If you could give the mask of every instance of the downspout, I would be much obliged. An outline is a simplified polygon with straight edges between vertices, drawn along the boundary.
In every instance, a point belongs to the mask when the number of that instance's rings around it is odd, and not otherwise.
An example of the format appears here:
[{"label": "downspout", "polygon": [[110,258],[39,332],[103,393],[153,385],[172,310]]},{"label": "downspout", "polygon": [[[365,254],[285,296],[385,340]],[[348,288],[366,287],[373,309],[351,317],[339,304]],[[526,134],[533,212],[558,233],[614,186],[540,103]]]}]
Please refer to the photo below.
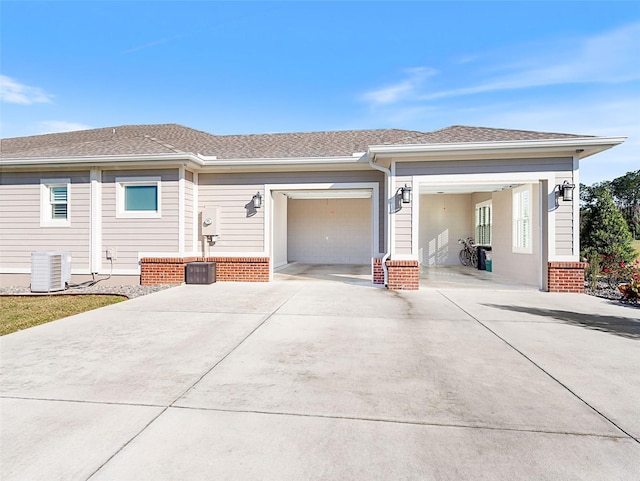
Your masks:
[{"label": "downspout", "polygon": [[386,212],[385,221],[386,225],[385,234],[386,234],[385,241],[385,253],[381,261],[384,275],[384,286],[388,288],[388,269],[386,263],[387,259],[390,257],[391,251],[390,247],[391,245],[390,212],[389,207],[389,200],[391,197],[391,170],[375,163],[375,154],[370,154],[368,161],[370,167],[376,170],[383,172],[385,175],[385,206]]}]

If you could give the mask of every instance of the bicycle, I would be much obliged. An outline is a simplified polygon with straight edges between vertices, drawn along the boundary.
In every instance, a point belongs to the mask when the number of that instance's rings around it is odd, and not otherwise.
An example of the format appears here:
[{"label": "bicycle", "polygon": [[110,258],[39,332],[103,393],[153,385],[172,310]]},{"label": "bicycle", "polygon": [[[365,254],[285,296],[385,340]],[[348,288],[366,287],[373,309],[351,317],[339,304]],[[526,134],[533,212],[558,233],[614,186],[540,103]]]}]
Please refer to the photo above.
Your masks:
[{"label": "bicycle", "polygon": [[468,237],[465,239],[458,239],[458,242],[464,246],[462,250],[459,253],[459,259],[462,265],[467,266],[471,266],[477,269],[478,263],[478,259],[477,250],[474,244],[474,240],[472,237]]}]

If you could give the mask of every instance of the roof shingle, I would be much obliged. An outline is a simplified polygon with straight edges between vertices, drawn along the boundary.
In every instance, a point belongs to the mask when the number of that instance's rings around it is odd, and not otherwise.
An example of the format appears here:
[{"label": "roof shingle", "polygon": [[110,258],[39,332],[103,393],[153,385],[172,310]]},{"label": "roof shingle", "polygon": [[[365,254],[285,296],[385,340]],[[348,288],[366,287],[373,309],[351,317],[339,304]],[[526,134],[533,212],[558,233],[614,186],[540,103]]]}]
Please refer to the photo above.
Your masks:
[{"label": "roof shingle", "polygon": [[46,158],[183,153],[197,153],[222,159],[326,157],[349,156],[357,152],[365,152],[370,145],[481,142],[574,138],[586,137],[578,135],[476,127],[454,126],[431,132],[424,132],[394,129],[337,131],[238,135],[215,135],[175,124],[160,124],[156,125],[133,125],[5,139],[0,140],[0,155],[4,158]]}]

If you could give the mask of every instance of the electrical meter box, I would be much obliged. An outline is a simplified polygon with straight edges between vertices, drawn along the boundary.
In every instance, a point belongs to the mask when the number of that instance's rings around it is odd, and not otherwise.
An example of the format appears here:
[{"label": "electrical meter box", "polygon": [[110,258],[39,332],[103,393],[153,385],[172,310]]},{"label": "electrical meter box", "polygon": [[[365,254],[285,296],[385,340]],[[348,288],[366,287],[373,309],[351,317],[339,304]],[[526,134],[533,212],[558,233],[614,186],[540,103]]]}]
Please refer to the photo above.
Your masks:
[{"label": "electrical meter box", "polygon": [[220,234],[220,207],[204,207],[202,214],[202,221],[201,225],[202,229],[202,236],[216,236]]}]

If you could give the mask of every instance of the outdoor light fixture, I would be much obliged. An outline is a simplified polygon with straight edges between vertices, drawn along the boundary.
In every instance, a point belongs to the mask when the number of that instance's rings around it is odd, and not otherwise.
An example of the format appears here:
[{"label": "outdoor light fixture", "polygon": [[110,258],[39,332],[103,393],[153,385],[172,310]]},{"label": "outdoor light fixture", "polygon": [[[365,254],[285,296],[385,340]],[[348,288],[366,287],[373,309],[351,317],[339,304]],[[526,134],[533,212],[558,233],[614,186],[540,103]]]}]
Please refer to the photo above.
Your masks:
[{"label": "outdoor light fixture", "polygon": [[571,184],[566,180],[561,184],[556,185],[555,197],[556,203],[556,207],[560,206],[559,205],[559,199],[561,198],[565,201],[573,201],[573,191],[575,187],[575,184]]},{"label": "outdoor light fixture", "polygon": [[257,192],[252,198],[253,203],[253,207],[257,209],[258,207],[259,209],[262,205],[262,197],[260,193],[261,192]]},{"label": "outdoor light fixture", "polygon": [[572,184],[565,180],[562,185],[558,185],[559,194],[563,199],[565,201],[572,201],[573,199],[573,191],[575,187],[575,184]]},{"label": "outdoor light fixture", "polygon": [[411,194],[412,188],[408,186],[405,183],[405,186],[399,189],[401,194],[402,202],[402,203],[407,204],[411,202]]}]

